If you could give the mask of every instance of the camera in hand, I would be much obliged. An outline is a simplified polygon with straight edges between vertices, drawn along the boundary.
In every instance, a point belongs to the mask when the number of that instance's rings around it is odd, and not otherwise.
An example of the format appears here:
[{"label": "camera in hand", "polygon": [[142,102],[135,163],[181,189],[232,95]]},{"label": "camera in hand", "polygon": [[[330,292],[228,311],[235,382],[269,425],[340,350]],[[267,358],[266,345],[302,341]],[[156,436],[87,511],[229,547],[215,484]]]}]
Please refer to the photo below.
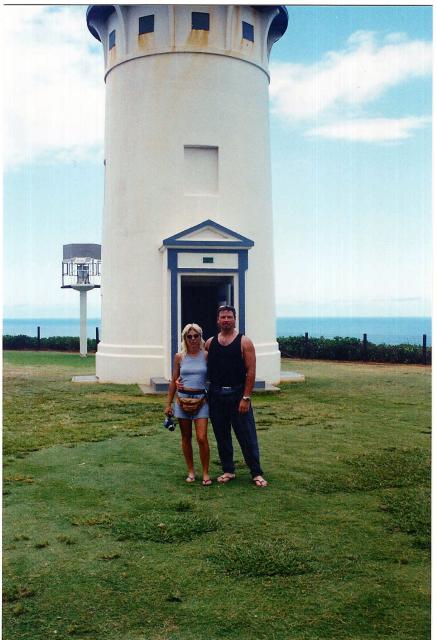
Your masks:
[{"label": "camera in hand", "polygon": [[163,423],[163,426],[170,431],[174,431],[176,427],[176,421],[172,414],[168,416],[167,415]]}]

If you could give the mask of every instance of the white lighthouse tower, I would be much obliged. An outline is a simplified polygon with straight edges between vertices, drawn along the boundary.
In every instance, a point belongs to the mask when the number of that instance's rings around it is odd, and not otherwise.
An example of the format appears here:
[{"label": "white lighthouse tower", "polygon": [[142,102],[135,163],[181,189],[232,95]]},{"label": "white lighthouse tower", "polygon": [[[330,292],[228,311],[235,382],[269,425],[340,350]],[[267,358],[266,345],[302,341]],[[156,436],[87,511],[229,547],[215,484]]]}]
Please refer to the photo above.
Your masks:
[{"label": "white lighthouse tower", "polygon": [[90,5],[86,16],[90,32],[103,43],[106,87],[105,168],[105,199],[103,221],[102,253],[105,269],[102,279],[102,333],[97,355],[96,375],[101,382],[135,382],[148,385],[153,379],[170,377],[172,357],[178,347],[181,328],[190,321],[202,325],[206,337],[214,333],[217,305],[225,301],[236,306],[239,329],[253,339],[257,355],[257,378],[272,384],[280,380],[280,356],[276,340],[273,256],[268,86],[269,80],[268,60],[271,47],[286,31],[288,18],[285,7],[277,5]]}]

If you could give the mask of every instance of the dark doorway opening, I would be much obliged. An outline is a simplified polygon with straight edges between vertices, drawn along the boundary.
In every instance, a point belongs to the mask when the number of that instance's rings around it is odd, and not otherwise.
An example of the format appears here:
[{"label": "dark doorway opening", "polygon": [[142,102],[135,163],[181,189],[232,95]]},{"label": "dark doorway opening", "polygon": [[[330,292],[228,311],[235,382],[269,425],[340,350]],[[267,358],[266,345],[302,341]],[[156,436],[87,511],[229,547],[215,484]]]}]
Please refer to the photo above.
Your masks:
[{"label": "dark doorway opening", "polygon": [[205,340],[217,333],[216,317],[217,313],[217,308],[222,304],[234,304],[234,297],[233,276],[196,276],[182,276],[181,281],[181,330],[187,323],[195,323],[201,326],[203,330],[203,335]]}]

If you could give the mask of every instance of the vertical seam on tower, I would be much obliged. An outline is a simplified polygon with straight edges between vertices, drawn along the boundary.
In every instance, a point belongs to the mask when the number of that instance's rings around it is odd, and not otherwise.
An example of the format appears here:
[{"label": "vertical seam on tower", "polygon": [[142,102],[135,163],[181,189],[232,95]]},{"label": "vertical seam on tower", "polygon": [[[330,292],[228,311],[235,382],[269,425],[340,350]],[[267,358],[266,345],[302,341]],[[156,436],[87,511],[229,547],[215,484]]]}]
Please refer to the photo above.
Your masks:
[{"label": "vertical seam on tower", "polygon": [[119,42],[120,40],[119,50],[120,56],[124,56],[128,54],[127,45],[127,33],[126,22],[123,8],[119,5],[114,5],[115,7],[116,14],[118,18],[120,26],[120,36]]},{"label": "vertical seam on tower", "polygon": [[176,46],[175,39],[175,6],[173,5],[169,5],[168,9],[169,17],[169,45],[170,47],[174,47]]},{"label": "vertical seam on tower", "polygon": [[226,34],[225,49],[229,51],[232,47],[232,31],[233,21],[234,7],[235,6],[231,5],[227,7],[227,13]]}]

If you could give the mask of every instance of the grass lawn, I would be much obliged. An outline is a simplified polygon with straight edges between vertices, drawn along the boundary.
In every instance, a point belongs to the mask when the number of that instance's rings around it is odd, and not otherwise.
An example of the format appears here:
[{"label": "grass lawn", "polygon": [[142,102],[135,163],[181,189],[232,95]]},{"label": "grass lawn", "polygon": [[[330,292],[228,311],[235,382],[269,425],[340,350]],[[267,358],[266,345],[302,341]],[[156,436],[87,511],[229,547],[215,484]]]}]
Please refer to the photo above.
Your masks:
[{"label": "grass lawn", "polygon": [[[271,484],[266,490],[253,487],[237,447],[238,478],[232,483],[204,488],[200,483],[186,484],[178,431],[171,433],[162,428],[163,397],[144,397],[136,386],[71,383],[72,375],[94,373],[94,358],[47,352],[4,352],[4,610],[4,638],[8,640],[86,639],[103,640],[424,640],[429,637],[429,534],[430,367],[414,366],[368,365],[310,361],[285,361],[282,366],[306,374],[306,383],[281,384],[281,393],[256,395],[254,402],[264,472]],[[212,474],[219,475],[218,457],[211,429]]]}]

